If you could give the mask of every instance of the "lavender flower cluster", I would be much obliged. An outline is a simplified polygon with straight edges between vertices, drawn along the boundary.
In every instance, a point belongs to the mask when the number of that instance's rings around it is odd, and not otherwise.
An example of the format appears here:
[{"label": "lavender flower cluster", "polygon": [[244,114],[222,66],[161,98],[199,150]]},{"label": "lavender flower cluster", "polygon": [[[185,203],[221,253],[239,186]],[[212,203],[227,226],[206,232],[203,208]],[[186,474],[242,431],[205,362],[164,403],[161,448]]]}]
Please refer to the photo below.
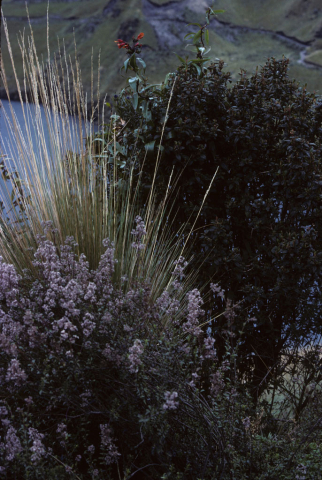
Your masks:
[{"label": "lavender flower cluster", "polygon": [[145,246],[142,242],[142,237],[147,234],[145,227],[145,225],[141,217],[137,216],[135,219],[136,223],[136,228],[131,231],[132,235],[136,237],[136,241],[132,243],[132,247],[138,250],[142,250]]},{"label": "lavender flower cluster", "polygon": [[[132,289],[116,288],[112,280],[116,262],[114,244],[107,239],[103,241],[105,251],[96,270],[91,271],[84,254],[77,259],[74,250],[76,243],[72,237],[68,237],[60,248],[46,238],[49,231],[55,232],[50,222],[45,222],[43,235],[37,237],[38,244],[33,263],[39,273],[35,278],[26,270],[22,279],[12,266],[0,261],[0,465],[2,474],[13,468],[22,479],[28,463],[35,472],[51,462],[64,464],[64,474],[86,471],[94,478],[107,478],[122,459],[122,431],[118,426],[123,416],[138,418],[144,404],[155,412],[151,418],[171,417],[185,407],[180,398],[187,392],[197,391],[199,383],[206,371],[211,385],[208,398],[214,398],[224,387],[223,381],[216,377],[217,361],[214,338],[204,335],[198,320],[204,315],[200,293],[195,289],[187,293],[187,309],[180,322],[174,322],[165,329],[162,323],[164,312],[170,317],[176,313],[180,305],[175,294],[180,291],[186,263],[182,257],[174,264],[172,293],[163,291],[155,302],[151,302],[149,287],[142,282]],[[142,218],[136,217],[136,229],[131,233],[137,238],[132,247],[140,250],[146,230]],[[143,435],[142,425],[132,419],[130,423],[134,444]],[[172,359],[179,353],[183,370],[176,369]]]}]

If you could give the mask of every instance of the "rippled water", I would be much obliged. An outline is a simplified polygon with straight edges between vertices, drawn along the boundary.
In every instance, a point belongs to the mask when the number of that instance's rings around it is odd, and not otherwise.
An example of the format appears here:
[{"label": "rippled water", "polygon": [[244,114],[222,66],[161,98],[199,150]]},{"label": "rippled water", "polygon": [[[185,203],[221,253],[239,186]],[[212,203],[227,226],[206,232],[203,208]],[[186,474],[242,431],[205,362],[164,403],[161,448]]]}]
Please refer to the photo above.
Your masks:
[{"label": "rippled water", "polygon": [[[50,158],[51,166],[56,158],[67,150],[71,150],[79,153],[81,141],[85,143],[85,139],[90,130],[97,131],[97,126],[82,122],[82,131],[80,135],[79,130],[79,122],[70,116],[67,121],[56,115],[51,112],[50,116],[41,105],[37,107],[34,104],[22,106],[20,102],[11,102],[13,110],[13,115],[10,109],[9,101],[2,99],[0,113],[0,154],[4,155],[5,163],[9,172],[17,171],[20,176],[24,176],[24,168],[26,173],[26,169],[31,176],[30,166],[34,164],[30,160],[34,156],[39,167],[43,164],[46,157]],[[9,182],[5,182],[0,175],[0,200],[4,200],[4,193],[7,185],[11,194],[12,189]],[[19,148],[17,138],[23,139]],[[52,139],[59,140],[58,147]],[[67,136],[66,132],[71,132]]]}]

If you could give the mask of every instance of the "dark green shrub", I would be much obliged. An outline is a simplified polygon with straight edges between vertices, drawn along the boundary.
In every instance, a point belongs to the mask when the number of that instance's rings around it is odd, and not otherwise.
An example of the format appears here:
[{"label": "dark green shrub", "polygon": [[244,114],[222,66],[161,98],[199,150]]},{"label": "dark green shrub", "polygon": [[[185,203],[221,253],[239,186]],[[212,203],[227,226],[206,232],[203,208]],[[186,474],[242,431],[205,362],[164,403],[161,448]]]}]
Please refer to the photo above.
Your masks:
[{"label": "dark green shrub", "polygon": [[[241,303],[238,318],[231,327],[234,334],[238,334],[247,319],[252,318],[253,322],[246,324],[239,359],[239,368],[253,387],[254,399],[265,387],[264,378],[268,369],[278,360],[281,350],[288,342],[321,330],[321,295],[320,288],[322,276],[321,127],[322,116],[320,98],[287,77],[289,59],[270,59],[250,77],[242,70],[238,81],[232,85],[229,72],[225,72],[223,60],[207,65],[183,61],[176,73],[170,74],[161,86],[147,86],[146,80],[138,75],[130,79],[130,85],[116,98],[115,111],[125,123],[117,135],[118,151],[125,161],[127,155],[141,164],[147,152],[144,181],[147,193],[141,200],[144,205],[152,182],[159,143],[162,139],[160,164],[155,181],[161,198],[166,188],[170,170],[180,173],[178,183],[179,193],[176,204],[178,211],[176,222],[183,224],[197,210],[218,166],[220,166],[195,228],[195,265],[203,263],[199,284],[208,283],[214,278],[226,292],[227,298],[235,304]],[[227,320],[222,316],[211,323],[212,333],[218,337]],[[216,312],[221,305],[219,298],[212,308]],[[199,62],[206,62],[199,54]]]}]

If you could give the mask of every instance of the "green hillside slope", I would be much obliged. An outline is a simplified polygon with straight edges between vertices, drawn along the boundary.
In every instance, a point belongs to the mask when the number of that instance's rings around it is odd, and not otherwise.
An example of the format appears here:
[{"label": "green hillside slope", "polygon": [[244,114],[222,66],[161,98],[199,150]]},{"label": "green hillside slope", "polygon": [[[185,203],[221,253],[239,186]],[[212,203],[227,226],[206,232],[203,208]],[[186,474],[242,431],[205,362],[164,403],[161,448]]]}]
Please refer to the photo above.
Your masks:
[{"label": "green hillside slope", "polygon": [[[145,33],[142,55],[147,64],[147,74],[151,82],[161,82],[169,71],[174,71],[178,64],[174,51],[179,54],[186,54],[184,35],[194,27],[186,27],[187,23],[197,21],[203,22],[205,9],[208,5],[207,1],[181,0],[87,0],[71,1],[51,0],[49,8],[50,42],[51,54],[58,49],[57,36],[63,49],[63,39],[67,54],[73,56],[75,36],[85,91],[90,91],[91,81],[91,58],[93,54],[94,78],[95,89],[97,84],[98,57],[100,51],[100,89],[110,98],[126,83],[118,73],[126,56],[123,50],[118,50],[113,40],[120,38],[127,40],[140,32]],[[307,85],[309,90],[322,93],[322,9],[320,0],[272,0],[268,2],[263,0],[216,0],[215,8],[223,8],[227,11],[212,21],[210,27],[211,57],[224,59],[233,78],[237,78],[241,67],[252,73],[257,65],[263,65],[269,56],[280,58],[283,54],[291,59],[290,76]],[[29,33],[25,2],[20,0],[2,0],[3,13],[6,18],[19,78],[23,79],[20,49],[17,39],[19,32]],[[30,19],[39,53],[47,57],[46,39],[47,19],[47,1],[29,0],[28,4]],[[2,25],[2,54],[11,92],[16,89],[7,48],[5,44]]]}]

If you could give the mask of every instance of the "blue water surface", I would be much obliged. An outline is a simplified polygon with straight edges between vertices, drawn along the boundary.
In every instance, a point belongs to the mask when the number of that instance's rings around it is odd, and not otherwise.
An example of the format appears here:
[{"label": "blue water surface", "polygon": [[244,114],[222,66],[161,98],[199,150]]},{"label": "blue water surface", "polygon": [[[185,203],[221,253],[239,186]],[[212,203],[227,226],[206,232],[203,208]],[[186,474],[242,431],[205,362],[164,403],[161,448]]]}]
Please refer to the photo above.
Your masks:
[{"label": "blue water surface", "polygon": [[[30,157],[32,151],[36,158],[38,166],[44,164],[44,150],[47,149],[51,163],[57,158],[54,145],[50,143],[50,131],[55,124],[57,128],[54,132],[55,137],[60,139],[61,147],[61,151],[71,150],[78,153],[80,150],[81,140],[85,146],[85,138],[91,129],[95,133],[98,129],[97,125],[87,123],[86,128],[84,120],[82,123],[82,131],[80,136],[79,131],[79,120],[72,117],[68,117],[68,123],[56,114],[56,122],[54,122],[55,115],[50,111],[50,118],[41,104],[37,106],[33,104],[23,105],[17,101],[12,101],[13,115],[10,108],[10,104],[8,100],[1,100],[0,117],[0,154],[4,156],[0,160],[5,159],[5,163],[6,167],[9,172],[17,171],[20,177],[24,179],[25,173],[21,165],[25,166],[31,176],[32,176],[29,166],[29,161],[25,161],[24,156]],[[11,194],[12,190],[10,181],[5,181],[0,175],[0,201],[4,201],[6,197],[6,186]],[[22,139],[25,144],[23,156],[16,140],[17,136]],[[69,139],[67,143],[63,133],[70,130],[73,133],[67,137]],[[14,161],[20,158],[20,164]],[[46,182],[45,175],[42,181]],[[26,123],[30,125],[28,130]],[[15,122],[12,119],[14,114]]]}]

